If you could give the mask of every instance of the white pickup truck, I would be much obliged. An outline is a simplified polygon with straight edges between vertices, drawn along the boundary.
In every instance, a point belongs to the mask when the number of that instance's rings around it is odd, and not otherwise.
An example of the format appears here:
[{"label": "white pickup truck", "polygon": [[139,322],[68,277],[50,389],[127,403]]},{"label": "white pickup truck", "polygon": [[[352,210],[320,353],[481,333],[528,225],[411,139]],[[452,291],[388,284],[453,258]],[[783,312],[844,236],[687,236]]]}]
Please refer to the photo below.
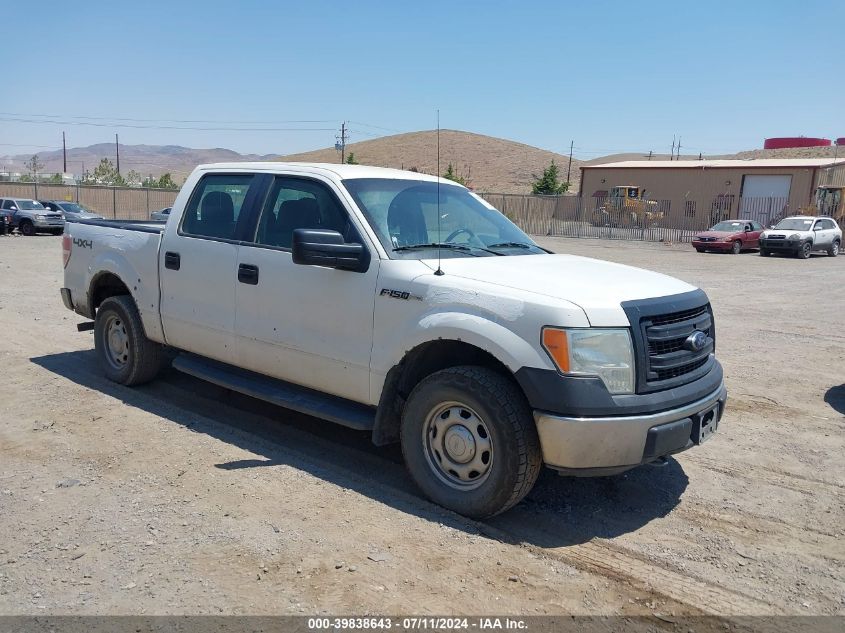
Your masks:
[{"label": "white pickup truck", "polygon": [[714,316],[704,291],[661,274],[607,262],[545,251],[480,197],[452,182],[416,173],[363,166],[278,163],[239,163],[199,166],[184,184],[167,222],[69,221],[63,239],[65,282],[60,294],[66,307],[94,321],[78,327],[94,329],[95,347],[107,377],[128,386],[154,379],[162,365],[165,347],[178,350],[173,367],[239,392],[370,433],[376,445],[400,442],[409,472],[422,491],[433,501],[470,517],[487,517],[508,509],[531,490],[542,464],[569,475],[603,475],[621,472],[700,444],[716,430],[727,400],[721,367],[715,358]]}]

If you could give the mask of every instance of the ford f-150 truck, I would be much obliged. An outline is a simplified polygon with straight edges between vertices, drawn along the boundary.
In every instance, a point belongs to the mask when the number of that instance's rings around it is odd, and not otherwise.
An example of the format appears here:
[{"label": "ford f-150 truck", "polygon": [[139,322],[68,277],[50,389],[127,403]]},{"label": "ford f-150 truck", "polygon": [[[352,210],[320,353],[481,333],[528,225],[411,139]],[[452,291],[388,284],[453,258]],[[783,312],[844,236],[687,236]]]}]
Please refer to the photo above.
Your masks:
[{"label": "ford f-150 truck", "polygon": [[458,184],[418,173],[364,166],[280,163],[238,163],[199,166],[185,183],[166,222],[69,221],[63,239],[65,306],[95,322],[79,324],[94,330],[94,345],[106,376],[130,386],[154,379],[166,356],[178,370],[255,397],[370,433],[375,445],[399,442],[411,477],[430,499],[469,517],[488,517],[512,507],[532,488],[542,464],[569,475],[607,475],[659,460],[705,441],[716,429],[727,401],[722,369],[714,356],[716,331],[710,302],[703,291],[671,277],[618,264],[546,251],[484,200]]}]

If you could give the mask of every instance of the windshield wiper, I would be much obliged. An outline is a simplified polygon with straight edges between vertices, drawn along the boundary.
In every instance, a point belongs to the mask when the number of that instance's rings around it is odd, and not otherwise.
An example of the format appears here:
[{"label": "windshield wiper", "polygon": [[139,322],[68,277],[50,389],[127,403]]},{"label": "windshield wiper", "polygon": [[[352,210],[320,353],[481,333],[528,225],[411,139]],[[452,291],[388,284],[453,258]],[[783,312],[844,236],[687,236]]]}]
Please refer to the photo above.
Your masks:
[{"label": "windshield wiper", "polygon": [[394,252],[425,249],[433,249],[442,248],[446,249],[457,250],[471,254],[473,250],[480,250],[497,255],[501,255],[503,254],[484,248],[467,245],[442,242],[444,243],[431,243],[400,246],[392,249]]},{"label": "windshield wiper", "polygon": [[533,247],[533,245],[524,243],[516,242],[502,242],[488,245],[489,248],[518,248],[529,249]]}]

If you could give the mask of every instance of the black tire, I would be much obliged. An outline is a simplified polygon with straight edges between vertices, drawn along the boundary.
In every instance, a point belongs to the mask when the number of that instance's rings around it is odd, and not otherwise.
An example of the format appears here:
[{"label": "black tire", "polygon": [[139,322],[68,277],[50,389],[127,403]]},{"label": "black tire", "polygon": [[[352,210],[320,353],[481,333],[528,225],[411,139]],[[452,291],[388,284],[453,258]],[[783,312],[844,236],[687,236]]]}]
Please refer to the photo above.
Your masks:
[{"label": "black tire", "polygon": [[812,251],[812,243],[809,241],[803,242],[795,253],[795,257],[801,259],[809,259]]},{"label": "black tire", "polygon": [[827,252],[828,256],[832,257],[836,257],[839,252],[841,244],[840,245],[840,240],[836,239],[828,250]]},{"label": "black tire", "polygon": [[759,252],[760,256],[765,257],[769,257],[771,253],[770,251],[765,249],[761,248]]},{"label": "black tire", "polygon": [[704,253],[706,250],[707,249],[701,248],[696,247],[695,250],[699,253]]},{"label": "black tire", "polygon": [[23,220],[18,224],[18,229],[21,234],[25,236],[35,236],[35,228],[31,221],[27,220]]},{"label": "black tire", "polygon": [[[96,313],[94,336],[95,346],[100,363],[107,378],[115,382],[129,386],[147,383],[156,376],[162,366],[163,347],[146,337],[136,305],[130,296],[122,295],[110,297],[103,301]],[[121,358],[117,359],[116,346],[110,343],[110,332],[112,327],[117,331],[116,339],[125,338],[125,351]]]},{"label": "black tire", "polygon": [[[503,512],[515,505],[530,491],[536,481],[542,462],[540,443],[531,411],[522,393],[510,379],[492,370],[476,366],[460,366],[439,371],[425,378],[412,391],[403,410],[400,438],[405,463],[413,480],[426,496],[437,504],[474,519],[486,518]],[[448,462],[440,461],[440,467],[433,464],[440,455],[429,446],[436,441],[436,431],[427,432],[439,420],[450,419],[453,409],[459,412],[454,419],[465,418],[464,414],[477,416],[478,428],[484,430],[480,437],[489,439],[488,462],[480,467],[487,470],[476,480],[456,483],[457,473],[447,474]],[[446,443],[454,429],[470,433],[459,421],[443,430],[441,442]],[[476,454],[477,444],[471,440],[472,455]],[[437,414],[444,407],[449,407],[443,414]]]},{"label": "black tire", "polygon": [[742,248],[742,244],[740,240],[735,240],[732,245],[732,247],[730,253],[734,255],[737,255],[741,253]]}]

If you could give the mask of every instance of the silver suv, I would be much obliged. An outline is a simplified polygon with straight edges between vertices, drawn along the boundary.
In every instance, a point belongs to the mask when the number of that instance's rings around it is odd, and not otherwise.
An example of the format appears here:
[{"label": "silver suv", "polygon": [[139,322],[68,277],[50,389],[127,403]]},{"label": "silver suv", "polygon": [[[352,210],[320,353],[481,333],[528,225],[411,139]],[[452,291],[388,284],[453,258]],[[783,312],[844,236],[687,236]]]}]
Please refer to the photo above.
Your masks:
[{"label": "silver suv", "polygon": [[39,232],[45,232],[57,235],[63,233],[65,222],[62,213],[49,210],[36,200],[21,198],[2,198],[0,202],[0,209],[12,212],[12,227],[16,227],[23,235],[31,236]]},{"label": "silver suv", "polygon": [[793,216],[782,219],[776,226],[763,232],[760,237],[760,255],[765,257],[773,253],[787,254],[804,259],[808,259],[813,251],[824,251],[830,256],[834,257],[838,255],[842,241],[842,231],[834,219],[829,217],[801,216]]}]

